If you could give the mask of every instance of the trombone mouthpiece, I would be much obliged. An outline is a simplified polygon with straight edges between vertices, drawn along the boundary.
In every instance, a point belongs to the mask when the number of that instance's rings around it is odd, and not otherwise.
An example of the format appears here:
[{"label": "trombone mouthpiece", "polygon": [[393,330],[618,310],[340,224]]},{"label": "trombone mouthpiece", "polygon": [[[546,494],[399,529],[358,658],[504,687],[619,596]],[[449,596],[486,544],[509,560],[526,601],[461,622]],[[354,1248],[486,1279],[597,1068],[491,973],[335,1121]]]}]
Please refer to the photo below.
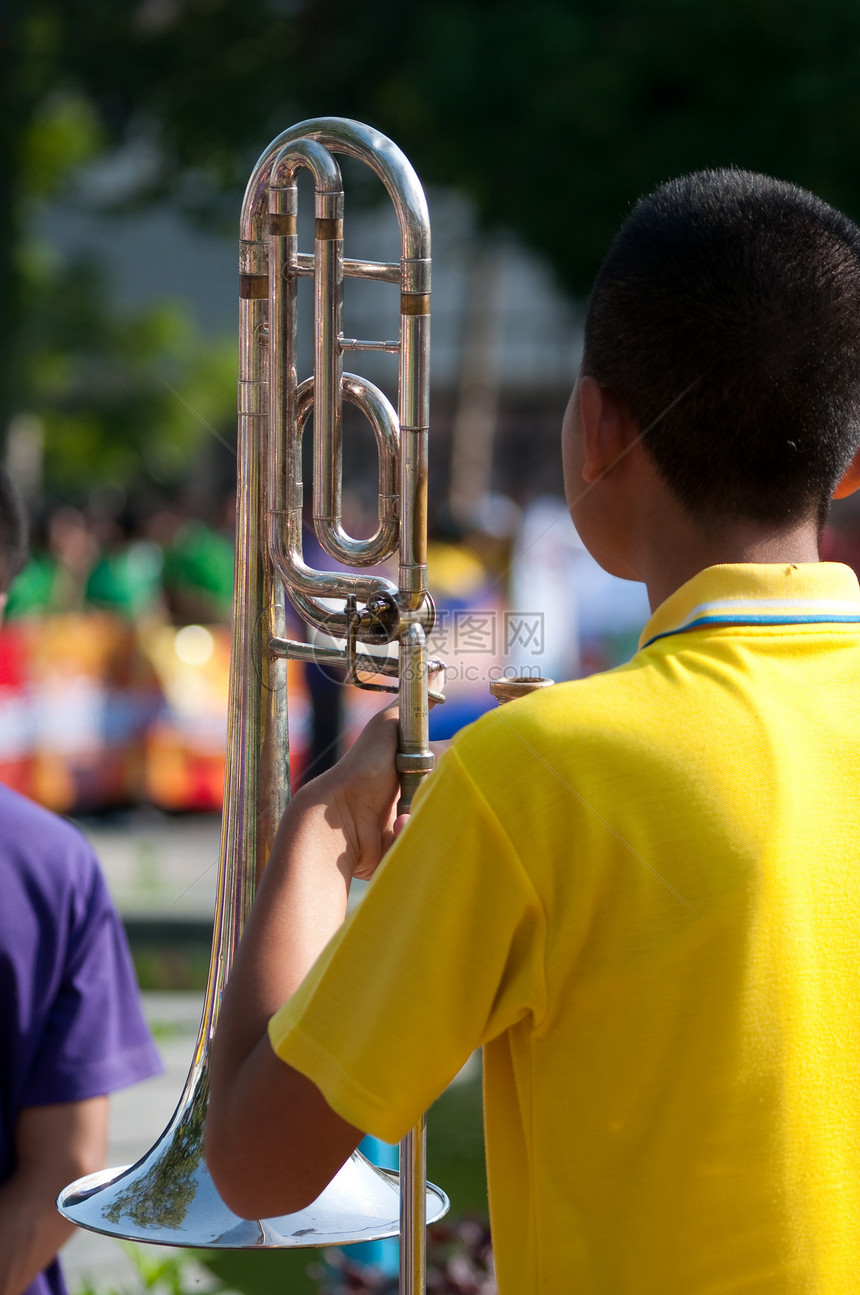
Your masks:
[{"label": "trombone mouthpiece", "polygon": [[491,694],[500,705],[518,698],[538,689],[553,685],[555,681],[551,679],[542,677],[517,677],[499,679],[490,682],[489,687]]}]

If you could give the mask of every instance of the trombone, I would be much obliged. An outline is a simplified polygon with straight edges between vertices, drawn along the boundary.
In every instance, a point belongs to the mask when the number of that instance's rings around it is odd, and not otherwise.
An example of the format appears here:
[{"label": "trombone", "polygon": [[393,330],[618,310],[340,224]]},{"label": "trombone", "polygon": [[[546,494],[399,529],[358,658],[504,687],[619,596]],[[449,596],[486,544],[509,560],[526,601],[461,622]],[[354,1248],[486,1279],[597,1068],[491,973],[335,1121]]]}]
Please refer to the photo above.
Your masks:
[{"label": "trombone", "polygon": [[[154,1147],[135,1165],[99,1171],[66,1187],[57,1202],[62,1215],[80,1226],[130,1240],[205,1248],[264,1248],[339,1244],[401,1234],[401,1292],[418,1295],[425,1286],[424,1227],[449,1206],[444,1193],[425,1180],[423,1123],[401,1143],[401,1176],[377,1168],[356,1152],[311,1207],[276,1219],[243,1221],[226,1208],[210,1180],[202,1153],[210,1046],[223,988],[289,792],[286,660],[342,663],[357,686],[400,692],[400,813],[434,763],[428,742],[428,673],[441,664],[428,659],[427,640],[435,616],[426,576],[430,232],[425,196],[409,162],[395,144],[370,127],[338,117],[303,121],[279,135],[262,154],[248,182],[241,215],[237,521],[225,795],[213,946],[202,1019],[191,1068],[174,1116]],[[391,262],[351,260],[343,257],[343,190],[337,153],[365,163],[380,178],[395,207],[401,236],[401,258]],[[342,401],[358,406],[370,423],[378,448],[378,528],[367,540],[348,535],[342,517]],[[400,331],[397,340],[377,342],[342,337],[343,280],[349,276],[382,281],[400,288]],[[314,570],[303,560],[302,434],[313,411],[313,523],[321,547],[334,561],[360,571],[398,553],[398,582],[376,574]],[[399,357],[398,408],[371,381],[343,370],[343,353],[388,351]],[[314,373],[300,383],[297,377],[297,287],[301,277],[313,277]],[[315,191],[315,251],[309,255],[297,250],[298,172],[310,171]],[[286,597],[309,625],[345,642],[343,649],[292,642],[285,637]],[[371,649],[398,643],[397,660]],[[367,676],[395,676],[396,687],[374,682]]]}]

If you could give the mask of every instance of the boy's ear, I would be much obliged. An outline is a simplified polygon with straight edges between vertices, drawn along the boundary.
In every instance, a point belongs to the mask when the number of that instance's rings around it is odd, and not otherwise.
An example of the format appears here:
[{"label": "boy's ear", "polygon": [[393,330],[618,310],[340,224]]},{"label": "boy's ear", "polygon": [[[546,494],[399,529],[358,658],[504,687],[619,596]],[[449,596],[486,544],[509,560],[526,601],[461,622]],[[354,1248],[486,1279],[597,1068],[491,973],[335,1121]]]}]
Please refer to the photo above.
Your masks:
[{"label": "boy's ear", "polygon": [[624,454],[628,440],[627,433],[629,418],[624,407],[611,389],[603,386],[593,377],[585,375],[580,377],[579,384],[580,417],[583,436],[583,479],[589,483],[597,481]]},{"label": "boy's ear", "polygon": [[839,499],[844,498],[860,488],[860,450],[859,448],[833,493],[833,499]]}]

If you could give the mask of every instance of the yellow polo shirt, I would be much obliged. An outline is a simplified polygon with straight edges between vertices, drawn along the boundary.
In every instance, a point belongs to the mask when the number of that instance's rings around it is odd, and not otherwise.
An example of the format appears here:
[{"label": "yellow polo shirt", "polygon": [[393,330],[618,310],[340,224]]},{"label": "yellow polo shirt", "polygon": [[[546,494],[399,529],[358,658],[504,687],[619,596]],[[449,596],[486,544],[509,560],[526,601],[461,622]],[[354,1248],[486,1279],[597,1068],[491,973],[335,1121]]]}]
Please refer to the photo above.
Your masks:
[{"label": "yellow polo shirt", "polygon": [[344,1119],[390,1141],[403,1135],[479,1044],[484,1046],[486,1136],[491,1215],[500,1295],[785,1295],[852,1295],[860,1286],[860,916],[857,819],[860,812],[860,591],[852,571],[835,563],[803,566],[722,566],[703,571],[656,610],[633,661],[611,672],[546,690],[492,712],[458,736],[416,803],[410,824],[383,864],[366,899],[331,943],[304,985],[270,1022],[276,1054],[310,1077]]}]

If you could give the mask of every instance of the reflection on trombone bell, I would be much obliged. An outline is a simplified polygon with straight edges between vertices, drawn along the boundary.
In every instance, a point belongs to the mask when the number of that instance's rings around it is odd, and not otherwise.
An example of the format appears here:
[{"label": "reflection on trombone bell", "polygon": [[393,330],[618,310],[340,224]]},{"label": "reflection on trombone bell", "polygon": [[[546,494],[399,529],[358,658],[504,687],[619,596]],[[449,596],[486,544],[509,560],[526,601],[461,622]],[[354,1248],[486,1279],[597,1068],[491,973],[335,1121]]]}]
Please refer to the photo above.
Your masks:
[{"label": "reflection on trombone bell", "polygon": [[[397,765],[401,779],[401,814],[434,761],[428,742],[428,669],[427,636],[433,628],[434,606],[427,589],[426,555],[430,244],[426,199],[410,164],[393,142],[357,122],[331,118],[302,122],[277,137],[261,156],[247,187],[241,218],[239,423],[235,585],[222,846],[213,950],[203,1015],[190,1074],[172,1121],[154,1148],[134,1166],[104,1171],[71,1184],[60,1196],[59,1209],[70,1221],[110,1235],[177,1246],[251,1248],[337,1244],[401,1234],[401,1290],[424,1290],[424,1225],[447,1209],[445,1194],[425,1181],[423,1126],[409,1136],[401,1149],[401,1179],[354,1154],[311,1207],[276,1219],[243,1221],[220,1200],[202,1158],[202,1138],[208,1092],[209,1049],[224,984],[289,792],[286,660],[337,660],[358,687],[399,692],[402,719]],[[388,264],[343,258],[343,190],[335,154],[345,154],[368,165],[381,180],[396,208],[401,234],[401,258]],[[371,423],[378,450],[378,528],[372,537],[358,541],[345,532],[341,511],[342,400],[358,405]],[[400,288],[399,335],[394,342],[342,338],[342,281],[351,277],[374,279]],[[398,582],[375,575],[315,570],[303,561],[301,443],[304,425],[312,411],[314,444],[313,521],[319,543],[332,560],[351,568],[374,566],[398,552]],[[381,350],[400,356],[397,407],[369,380],[343,371],[343,351]],[[296,377],[296,302],[300,279],[312,278],[315,309],[314,374],[299,384]],[[309,169],[315,188],[315,252],[304,255],[297,248],[297,173]],[[283,632],[286,594],[304,621],[345,641],[343,650],[289,642]],[[397,643],[398,658],[382,662],[371,650]],[[370,674],[397,677],[397,687],[367,681]]]}]

